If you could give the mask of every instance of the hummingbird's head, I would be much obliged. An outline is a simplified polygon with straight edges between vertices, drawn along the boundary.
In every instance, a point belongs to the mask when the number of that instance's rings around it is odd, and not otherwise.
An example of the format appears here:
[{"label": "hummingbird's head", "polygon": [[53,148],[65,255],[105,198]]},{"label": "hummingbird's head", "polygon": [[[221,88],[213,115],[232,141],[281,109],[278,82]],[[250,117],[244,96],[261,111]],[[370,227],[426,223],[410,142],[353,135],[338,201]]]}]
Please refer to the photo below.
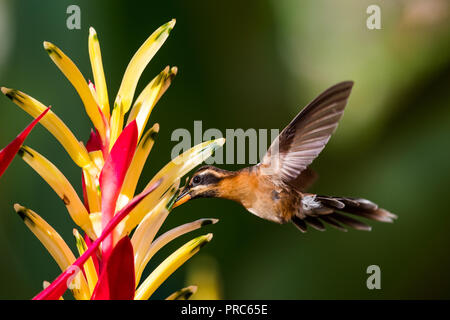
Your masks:
[{"label": "hummingbird's head", "polygon": [[229,176],[232,172],[220,169],[213,166],[203,166],[196,171],[190,180],[182,190],[180,194],[176,200],[173,207],[178,206],[192,199],[214,197],[219,197],[221,192],[220,187],[220,183],[225,177]]}]

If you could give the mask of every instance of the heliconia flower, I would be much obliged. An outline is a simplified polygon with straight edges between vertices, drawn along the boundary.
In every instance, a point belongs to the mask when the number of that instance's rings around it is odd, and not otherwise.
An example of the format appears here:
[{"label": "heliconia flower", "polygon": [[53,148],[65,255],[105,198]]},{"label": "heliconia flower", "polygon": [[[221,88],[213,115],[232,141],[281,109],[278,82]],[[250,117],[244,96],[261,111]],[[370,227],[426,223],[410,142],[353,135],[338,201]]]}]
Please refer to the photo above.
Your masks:
[{"label": "heliconia flower", "polygon": [[[166,244],[184,234],[210,224],[217,223],[218,219],[202,219],[184,224],[155,237],[169,213],[179,192],[180,178],[213,154],[214,150],[224,145],[224,139],[220,139],[204,142],[190,149],[171,161],[154,176],[137,196],[136,188],[144,166],[159,131],[159,125],[155,124],[146,131],[146,127],[151,111],[170,85],[177,72],[177,67],[167,67],[146,86],[133,103],[136,87],[143,70],[165,41],[176,23],[174,19],[156,30],[137,51],[128,65],[114,103],[110,106],[98,39],[95,29],[90,28],[88,46],[94,82],[87,82],[72,60],[52,43],[44,42],[44,47],[53,61],[75,88],[93,125],[89,139],[85,144],[81,143],[59,117],[40,102],[21,91],[1,87],[1,91],[16,104],[36,119],[18,138],[0,153],[0,169],[4,170],[16,153],[43,178],[63,201],[71,218],[77,227],[73,232],[79,257],[75,255],[59,234],[43,218],[33,211],[18,204],[13,205],[15,210],[48,251],[63,272],[51,283],[44,281],[44,289],[34,299],[61,299],[66,290],[70,289],[76,299],[149,299],[157,288],[178,268],[212,239],[212,233],[200,236],[186,243],[167,258],[141,282],[143,272],[151,258]],[[24,139],[38,120],[58,140],[81,171],[83,195],[82,200],[64,174],[48,159],[30,147],[22,145]],[[169,296],[167,300],[186,299],[197,290],[192,285]],[[129,112],[126,124],[124,116]]]}]

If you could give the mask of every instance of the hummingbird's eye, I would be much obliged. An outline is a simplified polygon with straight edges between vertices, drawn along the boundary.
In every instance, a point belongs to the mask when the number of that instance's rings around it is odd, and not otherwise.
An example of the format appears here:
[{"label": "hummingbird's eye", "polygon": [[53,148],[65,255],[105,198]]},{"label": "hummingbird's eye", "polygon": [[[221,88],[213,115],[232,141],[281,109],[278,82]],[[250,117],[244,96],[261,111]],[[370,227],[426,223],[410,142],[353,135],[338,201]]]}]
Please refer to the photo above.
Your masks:
[{"label": "hummingbird's eye", "polygon": [[193,184],[199,184],[201,180],[199,176],[195,176],[193,179]]}]

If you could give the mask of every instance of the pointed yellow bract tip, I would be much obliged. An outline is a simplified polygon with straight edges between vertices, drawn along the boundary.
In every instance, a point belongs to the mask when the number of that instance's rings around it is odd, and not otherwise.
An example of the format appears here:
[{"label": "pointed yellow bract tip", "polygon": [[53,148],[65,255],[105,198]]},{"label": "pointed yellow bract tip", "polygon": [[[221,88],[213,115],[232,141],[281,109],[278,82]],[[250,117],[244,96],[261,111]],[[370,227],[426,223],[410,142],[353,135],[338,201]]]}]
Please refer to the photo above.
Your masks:
[{"label": "pointed yellow bract tip", "polygon": [[194,285],[190,285],[192,286],[189,286],[185,288],[186,290],[192,292],[190,293],[195,294],[197,292],[198,288],[198,286]]},{"label": "pointed yellow bract tip", "polygon": [[89,34],[92,35],[92,36],[97,34],[95,29],[91,26],[89,29]]},{"label": "pointed yellow bract tip", "polygon": [[5,87],[1,87],[1,89],[2,93],[6,95],[7,93],[11,91],[11,89]]},{"label": "pointed yellow bract tip", "polygon": [[55,46],[51,43],[47,41],[44,41],[43,44],[44,49],[47,50],[52,48],[53,47]]},{"label": "pointed yellow bract tip", "polygon": [[194,285],[187,287],[177,291],[172,294],[165,299],[167,300],[188,300],[191,296],[197,292],[197,289],[198,287]]},{"label": "pointed yellow bract tip", "polygon": [[226,140],[225,138],[218,138],[220,139],[216,139],[215,142],[217,145],[222,146],[225,144]]},{"label": "pointed yellow bract tip", "polygon": [[210,241],[212,240],[213,236],[213,234],[211,233],[209,233],[205,235],[204,238],[205,240],[209,242]]},{"label": "pointed yellow bract tip", "polygon": [[14,203],[14,207],[13,205],[15,211],[17,212],[21,211],[25,209],[26,208],[20,205],[21,204],[16,203],[15,205]]},{"label": "pointed yellow bract tip", "polygon": [[174,17],[169,23],[169,27],[172,28],[174,27],[176,23],[176,19]]}]

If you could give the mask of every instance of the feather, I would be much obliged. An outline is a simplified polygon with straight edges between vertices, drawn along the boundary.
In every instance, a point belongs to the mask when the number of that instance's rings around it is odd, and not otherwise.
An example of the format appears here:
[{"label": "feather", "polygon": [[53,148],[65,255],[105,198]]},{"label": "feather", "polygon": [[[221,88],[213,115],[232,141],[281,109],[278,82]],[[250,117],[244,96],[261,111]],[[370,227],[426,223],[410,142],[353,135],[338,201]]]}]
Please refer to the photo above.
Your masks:
[{"label": "feather", "polygon": [[331,87],[320,95],[304,108],[273,142],[269,148],[261,163],[263,168],[270,168],[269,173],[273,175],[278,175],[284,183],[291,183],[296,180],[299,176],[312,162],[321,152],[335,130],[342,115],[352,88],[353,84],[352,81],[343,82]]},{"label": "feather", "polygon": [[299,225],[303,226],[302,232],[306,232],[306,223],[318,230],[323,231],[325,230],[324,222],[342,231],[347,231],[346,226],[359,230],[371,231],[371,227],[365,223],[351,217],[345,214],[350,214],[365,218],[382,222],[391,222],[398,217],[384,209],[378,207],[378,205],[366,199],[322,196],[312,194],[308,194],[302,199],[303,207],[300,212],[304,215],[303,217],[295,216],[291,218],[293,223],[300,228]]},{"label": "feather", "polygon": [[307,217],[303,220],[308,224],[317,230],[321,231],[325,231],[326,230],[324,225],[323,224],[319,219],[312,217]]},{"label": "feather", "polygon": [[333,227],[341,231],[346,232],[347,232],[347,229],[345,228],[335,220],[332,217],[328,216],[321,216],[320,219],[329,224]]},{"label": "feather", "polygon": [[307,231],[307,226],[305,222],[303,220],[296,216],[293,216],[292,219],[292,221],[297,228],[303,233],[306,233]]}]

